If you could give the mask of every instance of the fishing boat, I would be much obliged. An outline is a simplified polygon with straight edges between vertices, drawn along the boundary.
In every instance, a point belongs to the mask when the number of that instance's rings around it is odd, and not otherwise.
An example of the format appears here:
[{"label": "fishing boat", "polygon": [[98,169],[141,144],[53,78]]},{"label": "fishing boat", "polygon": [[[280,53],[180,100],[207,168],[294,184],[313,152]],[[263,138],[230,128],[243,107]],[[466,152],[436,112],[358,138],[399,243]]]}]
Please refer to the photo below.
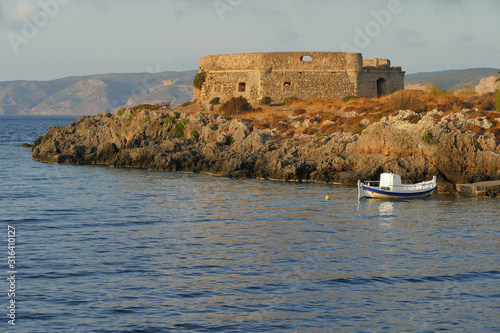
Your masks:
[{"label": "fishing boat", "polygon": [[437,178],[435,175],[431,181],[426,181],[414,184],[402,184],[400,175],[392,173],[381,173],[379,181],[362,181],[358,180],[358,199],[365,198],[394,199],[404,199],[431,196],[437,185]]}]

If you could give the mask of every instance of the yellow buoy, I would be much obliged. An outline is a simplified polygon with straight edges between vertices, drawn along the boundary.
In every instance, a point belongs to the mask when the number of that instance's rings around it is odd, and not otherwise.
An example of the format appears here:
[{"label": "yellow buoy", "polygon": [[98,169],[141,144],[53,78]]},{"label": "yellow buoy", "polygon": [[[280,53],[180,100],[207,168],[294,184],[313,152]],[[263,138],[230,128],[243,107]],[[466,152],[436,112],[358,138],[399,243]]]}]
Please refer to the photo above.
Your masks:
[{"label": "yellow buoy", "polygon": [[330,198],[327,194],[325,198],[327,201],[330,200]]}]

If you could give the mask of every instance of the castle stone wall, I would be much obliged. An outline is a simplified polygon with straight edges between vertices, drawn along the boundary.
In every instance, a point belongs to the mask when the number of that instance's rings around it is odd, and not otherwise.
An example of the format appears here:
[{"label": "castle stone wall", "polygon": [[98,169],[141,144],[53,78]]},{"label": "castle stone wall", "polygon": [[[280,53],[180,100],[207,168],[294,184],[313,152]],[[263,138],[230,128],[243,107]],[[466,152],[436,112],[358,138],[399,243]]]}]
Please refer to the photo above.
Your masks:
[{"label": "castle stone wall", "polygon": [[390,60],[386,59],[382,59],[377,58],[373,59],[363,60],[363,67],[374,67],[385,66],[389,66],[391,65]]},{"label": "castle stone wall", "polygon": [[375,97],[380,93],[382,87],[377,85],[377,81],[383,83],[383,93],[387,94],[404,88],[404,74],[399,67],[390,67],[390,61],[386,59],[363,60],[362,55],[358,53],[328,52],[277,52],[275,53],[260,53],[221,55],[215,55],[201,58],[199,71],[207,74],[206,80],[201,89],[195,89],[195,98],[201,104],[206,104],[215,97],[220,97],[223,102],[233,97],[243,96],[253,104],[258,104],[263,97],[271,97],[273,103],[278,103],[291,96],[306,100],[336,98],[342,98],[346,96]]}]

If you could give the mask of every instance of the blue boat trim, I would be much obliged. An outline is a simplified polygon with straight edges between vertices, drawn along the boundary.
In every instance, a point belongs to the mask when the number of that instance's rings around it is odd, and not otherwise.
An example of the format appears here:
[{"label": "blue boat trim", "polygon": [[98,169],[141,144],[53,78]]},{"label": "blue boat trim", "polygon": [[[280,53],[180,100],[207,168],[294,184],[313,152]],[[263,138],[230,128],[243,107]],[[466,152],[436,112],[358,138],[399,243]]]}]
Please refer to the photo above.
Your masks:
[{"label": "blue boat trim", "polygon": [[368,187],[364,185],[363,186],[363,190],[364,190],[375,193],[380,194],[397,197],[405,197],[420,196],[432,193],[433,192],[435,188],[432,188],[428,190],[411,193],[405,193],[389,191],[380,190]]}]

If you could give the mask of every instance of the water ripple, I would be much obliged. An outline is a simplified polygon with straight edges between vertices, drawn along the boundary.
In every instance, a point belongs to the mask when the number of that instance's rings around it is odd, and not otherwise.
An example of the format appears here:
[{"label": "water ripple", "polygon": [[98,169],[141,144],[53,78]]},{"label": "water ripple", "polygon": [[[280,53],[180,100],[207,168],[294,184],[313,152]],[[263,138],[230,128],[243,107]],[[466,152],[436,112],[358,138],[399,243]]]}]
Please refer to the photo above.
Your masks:
[{"label": "water ripple", "polygon": [[[16,226],[19,281],[17,293],[20,332],[170,332],[174,331],[215,332],[412,332],[457,331],[489,332],[498,331],[500,270],[498,252],[498,201],[469,199],[438,195],[429,200],[385,202],[370,201],[359,204],[351,187],[314,184],[292,184],[250,180],[231,180],[202,175],[86,166],[47,165],[33,161],[29,152],[18,147],[19,142],[31,142],[47,130],[46,126],[68,122],[66,118],[37,118],[32,122],[13,117],[0,121],[0,168],[2,183],[0,224]],[[6,125],[16,138],[3,135]],[[328,193],[332,201],[323,200]]]}]

